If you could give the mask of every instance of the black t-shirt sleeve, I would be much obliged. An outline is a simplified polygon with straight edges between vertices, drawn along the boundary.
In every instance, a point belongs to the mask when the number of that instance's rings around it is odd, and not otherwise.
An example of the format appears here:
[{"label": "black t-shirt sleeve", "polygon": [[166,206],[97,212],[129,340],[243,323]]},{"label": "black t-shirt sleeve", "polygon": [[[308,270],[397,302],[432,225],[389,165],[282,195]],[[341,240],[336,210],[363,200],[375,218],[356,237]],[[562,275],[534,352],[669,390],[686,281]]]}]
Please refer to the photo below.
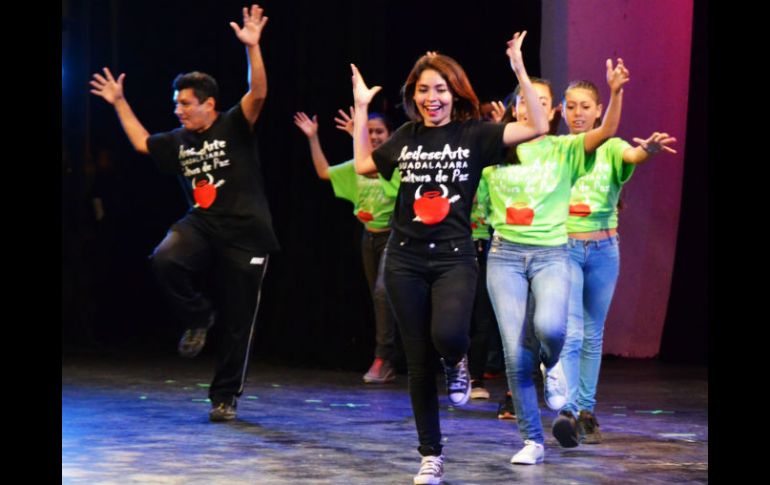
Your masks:
[{"label": "black t-shirt sleeve", "polygon": [[174,132],[164,132],[151,135],[147,140],[147,145],[149,153],[162,172],[178,173],[179,169],[178,143]]},{"label": "black t-shirt sleeve", "polygon": [[414,122],[407,122],[400,127],[391,135],[389,139],[372,152],[372,157],[379,173],[387,180],[390,180],[394,171],[398,165],[397,160],[399,156],[398,150],[403,146],[408,132],[412,129]]},{"label": "black t-shirt sleeve", "polygon": [[480,152],[482,156],[483,165],[492,165],[501,163],[506,151],[506,147],[503,142],[503,136],[505,124],[489,122],[480,122],[475,128],[477,131],[477,138],[480,144]]},{"label": "black t-shirt sleeve", "polygon": [[221,116],[235,127],[240,130],[244,130],[250,133],[251,129],[248,121],[245,116],[242,110],[240,101],[227,111],[221,114]]}]

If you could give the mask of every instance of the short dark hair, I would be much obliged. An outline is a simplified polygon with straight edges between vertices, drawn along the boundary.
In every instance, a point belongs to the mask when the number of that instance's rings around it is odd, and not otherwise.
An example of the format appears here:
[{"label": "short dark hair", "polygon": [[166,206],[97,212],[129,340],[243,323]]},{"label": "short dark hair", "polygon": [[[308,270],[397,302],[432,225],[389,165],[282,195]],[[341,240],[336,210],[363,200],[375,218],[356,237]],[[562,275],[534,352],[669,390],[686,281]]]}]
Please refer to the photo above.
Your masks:
[{"label": "short dark hair", "polygon": [[186,73],[182,73],[176,76],[172,84],[175,91],[180,91],[184,89],[191,88],[195,96],[201,104],[210,97],[214,99],[216,107],[219,95],[219,89],[216,80],[208,74],[197,71]]},{"label": "short dark hair", "polygon": [[377,119],[381,120],[385,126],[389,134],[393,132],[393,126],[390,120],[384,113],[380,112],[370,112],[368,115],[368,120]]}]

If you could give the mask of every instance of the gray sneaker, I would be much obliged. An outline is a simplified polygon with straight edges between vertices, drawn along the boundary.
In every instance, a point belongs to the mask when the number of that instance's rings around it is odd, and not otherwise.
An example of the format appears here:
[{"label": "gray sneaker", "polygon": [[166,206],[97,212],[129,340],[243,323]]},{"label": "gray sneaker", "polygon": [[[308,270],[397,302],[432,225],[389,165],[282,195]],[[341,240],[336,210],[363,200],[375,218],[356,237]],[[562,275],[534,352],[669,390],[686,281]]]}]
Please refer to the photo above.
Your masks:
[{"label": "gray sneaker", "polygon": [[601,443],[602,439],[598,421],[592,412],[581,410],[578,416],[578,431],[580,435],[580,442],[586,444],[597,444]]},{"label": "gray sneaker", "polygon": [[453,366],[448,366],[443,358],[441,360],[445,370],[448,396],[451,403],[456,406],[461,406],[466,404],[470,398],[471,388],[470,376],[468,369],[467,356],[464,356],[459,362]]},{"label": "gray sneaker", "polygon": [[183,357],[192,358],[198,355],[204,347],[206,340],[207,330],[214,324],[215,318],[215,313],[211,312],[208,323],[206,327],[188,328],[183,334],[178,345],[178,352]]},{"label": "gray sneaker", "polygon": [[215,405],[213,405],[209,413],[209,417],[210,421],[215,422],[221,422],[234,420],[237,414],[236,409],[234,406],[222,402]]}]

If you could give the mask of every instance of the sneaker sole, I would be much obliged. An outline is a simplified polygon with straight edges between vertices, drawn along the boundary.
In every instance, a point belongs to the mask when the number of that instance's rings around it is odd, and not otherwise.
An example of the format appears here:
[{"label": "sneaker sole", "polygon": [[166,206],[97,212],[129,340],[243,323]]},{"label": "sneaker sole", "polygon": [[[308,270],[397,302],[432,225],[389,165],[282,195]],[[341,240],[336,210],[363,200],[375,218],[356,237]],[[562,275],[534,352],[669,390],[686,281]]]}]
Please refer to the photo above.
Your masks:
[{"label": "sneaker sole", "polygon": [[373,378],[367,378],[365,375],[363,378],[364,383],[371,384],[382,384],[394,381],[397,378],[394,376],[387,377],[383,379]]},{"label": "sneaker sole", "polygon": [[466,404],[470,401],[470,392],[467,392],[461,400],[457,402],[453,401],[451,397],[449,397],[450,404],[454,406],[462,406]]},{"label": "sneaker sole", "polygon": [[428,481],[423,480],[419,480],[415,478],[414,480],[413,478],[413,483],[416,485],[440,485],[442,482],[443,478],[438,479],[438,481],[434,480],[436,479],[428,479]]},{"label": "sneaker sole", "polygon": [[209,415],[209,420],[212,422],[222,422],[231,421],[235,419],[237,417],[234,415],[225,417],[221,416],[215,416]]},{"label": "sneaker sole", "polygon": [[600,444],[602,441],[601,437],[586,435],[581,439],[581,443],[584,444]]},{"label": "sneaker sole", "polygon": [[577,447],[579,443],[577,435],[574,430],[570,425],[569,421],[565,419],[556,422],[553,427],[552,431],[554,436],[562,447],[569,448]]},{"label": "sneaker sole", "polygon": [[535,462],[523,461],[514,461],[512,457],[511,461],[511,464],[520,465],[534,465],[542,463],[544,458],[540,456]]}]

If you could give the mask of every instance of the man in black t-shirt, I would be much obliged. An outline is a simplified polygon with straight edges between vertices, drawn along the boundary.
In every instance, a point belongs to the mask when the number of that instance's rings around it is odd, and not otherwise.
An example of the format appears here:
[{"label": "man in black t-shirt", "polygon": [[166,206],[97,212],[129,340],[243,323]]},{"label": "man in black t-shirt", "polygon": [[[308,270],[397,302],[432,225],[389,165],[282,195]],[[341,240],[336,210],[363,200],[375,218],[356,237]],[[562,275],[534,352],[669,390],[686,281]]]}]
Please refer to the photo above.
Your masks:
[{"label": "man in black t-shirt", "polygon": [[[249,90],[236,106],[223,113],[217,111],[218,86],[213,77],[200,72],[181,73],[173,82],[176,115],[183,126],[171,131],[150,135],[134,114],[123,94],[124,73],[115,79],[106,67],[103,75],[94,73],[91,92],[113,105],[127,137],[138,152],[151,155],[162,171],[179,174],[191,207],[184,217],[175,223],[153,253],[153,269],[175,315],[187,327],[179,343],[179,353],[187,358],[196,356],[205,344],[207,330],[217,321],[225,326],[215,374],[208,393],[213,407],[209,414],[211,421],[227,421],[235,418],[238,397],[242,394],[262,284],[270,252],[279,249],[264,191],[254,125],[262,109],[267,91],[266,76],[259,43],[262,31],[268,19],[257,5],[243,9],[243,27],[230,23],[237,37],[247,48]],[[211,295],[205,297],[200,284],[203,274],[210,283]]]}]

